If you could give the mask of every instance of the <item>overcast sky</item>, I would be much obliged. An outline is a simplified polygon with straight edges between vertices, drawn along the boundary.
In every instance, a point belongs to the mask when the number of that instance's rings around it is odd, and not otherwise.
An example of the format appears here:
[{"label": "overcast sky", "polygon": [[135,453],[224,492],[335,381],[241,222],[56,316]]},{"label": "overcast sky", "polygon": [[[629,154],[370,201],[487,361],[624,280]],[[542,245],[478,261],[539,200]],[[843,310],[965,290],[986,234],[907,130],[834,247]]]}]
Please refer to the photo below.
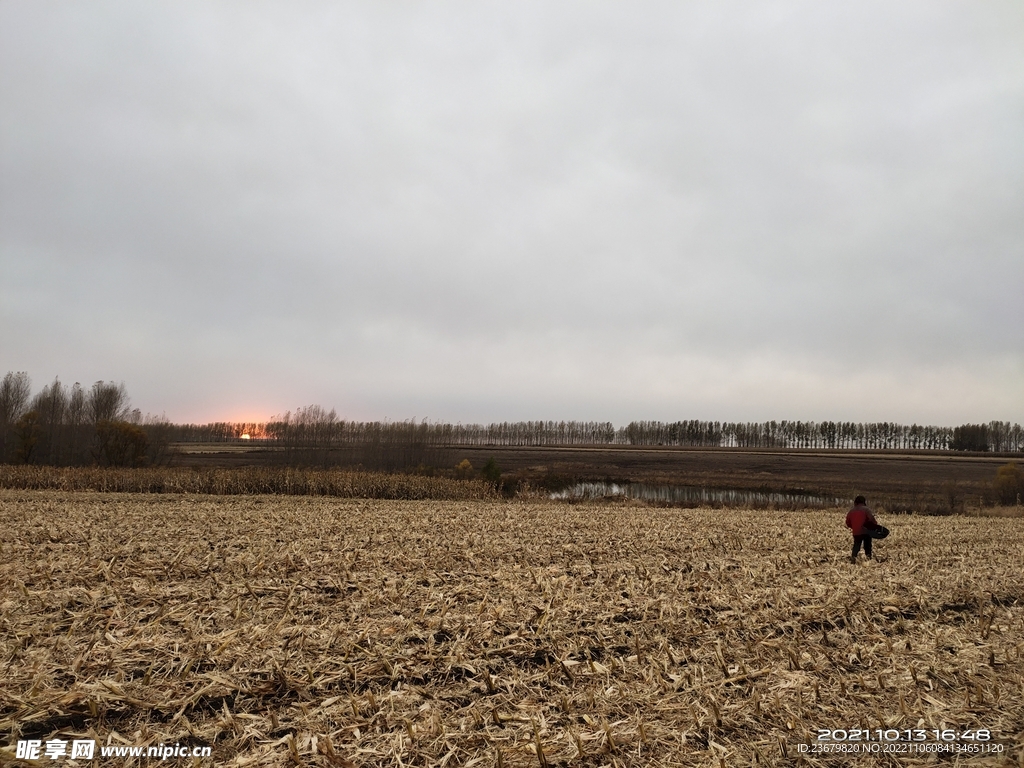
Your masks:
[{"label": "overcast sky", "polygon": [[535,419],[850,419],[951,424],[994,419],[1024,420],[1024,4],[1017,2],[784,3],[568,2],[323,3],[49,2],[0,1],[0,372],[28,370],[37,389],[49,381],[124,380],[135,406],[182,422],[266,417],[312,403],[336,408],[341,418],[476,421]]}]

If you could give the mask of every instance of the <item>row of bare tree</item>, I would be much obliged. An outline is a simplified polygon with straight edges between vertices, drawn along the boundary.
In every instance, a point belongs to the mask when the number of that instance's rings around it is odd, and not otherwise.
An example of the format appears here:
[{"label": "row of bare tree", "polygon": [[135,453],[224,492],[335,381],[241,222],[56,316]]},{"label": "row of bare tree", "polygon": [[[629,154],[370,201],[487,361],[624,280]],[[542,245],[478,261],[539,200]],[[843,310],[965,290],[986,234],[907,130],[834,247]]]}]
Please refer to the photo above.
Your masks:
[{"label": "row of bare tree", "polygon": [[914,424],[908,425],[891,422],[782,421],[760,422],[725,422],[689,421],[668,423],[658,422],[634,422],[623,429],[626,443],[637,445],[663,445],[774,448],[920,450],[950,450],[1016,452],[1024,450],[1024,431],[1019,424],[996,421],[980,425],[963,425],[955,428]]},{"label": "row of bare tree", "polygon": [[98,381],[86,390],[77,382],[70,387],[56,379],[33,396],[29,376],[24,372],[8,372],[0,382],[0,462],[45,464],[58,466],[92,464],[123,466],[136,466],[157,461],[166,449],[166,423],[156,419],[144,419],[138,409],[132,409],[124,383]]},{"label": "row of bare tree", "polygon": [[550,421],[501,422],[487,425],[416,422],[359,422],[339,419],[336,413],[314,405],[261,424],[174,425],[176,440],[205,442],[237,439],[244,435],[285,447],[334,447],[379,443],[445,446],[564,446],[605,444],[658,446],[837,449],[950,450],[1024,452],[1024,431],[1018,423],[993,421],[986,424],[951,427],[883,422],[788,421],[728,422],[694,420],[670,422],[636,421],[618,429],[611,422]]},{"label": "row of bare tree", "polygon": [[998,421],[954,427],[822,421],[725,422],[696,420],[669,422],[635,421],[618,429],[611,422],[553,421],[502,422],[485,425],[404,421],[364,422],[339,419],[336,412],[313,404],[262,423],[171,424],[162,418],[143,417],[139,409],[132,409],[124,384],[98,381],[87,390],[77,383],[68,387],[56,379],[33,396],[28,374],[9,372],[0,382],[0,462],[60,465],[93,464],[127,466],[161,462],[173,442],[219,442],[249,439],[279,447],[282,462],[310,464],[361,464],[367,468],[390,470],[426,465],[448,466],[448,449],[455,446],[541,446],[608,445],[836,449],[946,450],[1024,452],[1024,431],[1019,424]]}]

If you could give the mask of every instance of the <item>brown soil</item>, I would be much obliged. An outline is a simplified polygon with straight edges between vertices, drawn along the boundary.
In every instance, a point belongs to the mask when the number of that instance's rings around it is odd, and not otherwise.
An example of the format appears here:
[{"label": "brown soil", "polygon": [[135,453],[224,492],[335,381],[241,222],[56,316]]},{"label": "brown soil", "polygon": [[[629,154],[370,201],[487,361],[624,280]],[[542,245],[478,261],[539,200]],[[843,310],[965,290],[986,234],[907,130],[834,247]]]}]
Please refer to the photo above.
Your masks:
[{"label": "brown soil", "polygon": [[[575,480],[596,479],[780,492],[795,491],[844,498],[864,493],[872,503],[894,510],[939,511],[979,506],[999,467],[1008,462],[1009,457],[939,453],[895,453],[891,452],[657,448],[618,446],[572,447],[466,447],[447,448],[439,464],[445,468],[467,458],[477,470],[493,457],[505,475],[511,475],[543,487],[563,486]],[[213,453],[207,445],[202,452],[181,452],[177,461],[188,466],[239,466],[276,462],[284,457],[280,451],[255,448],[242,452],[235,446]]]}]

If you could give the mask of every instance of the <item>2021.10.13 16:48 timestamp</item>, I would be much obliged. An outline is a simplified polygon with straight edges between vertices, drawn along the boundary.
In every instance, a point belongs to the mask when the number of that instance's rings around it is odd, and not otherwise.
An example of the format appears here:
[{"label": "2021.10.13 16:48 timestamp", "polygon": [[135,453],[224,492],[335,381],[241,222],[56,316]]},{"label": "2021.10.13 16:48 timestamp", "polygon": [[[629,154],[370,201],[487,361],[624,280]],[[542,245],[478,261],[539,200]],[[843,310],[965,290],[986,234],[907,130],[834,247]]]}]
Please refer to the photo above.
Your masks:
[{"label": "2021.10.13 16:48 timestamp", "polygon": [[870,742],[920,742],[929,741],[953,743],[962,741],[977,742],[990,742],[994,739],[990,729],[867,729],[815,729],[818,743]]},{"label": "2021.10.13 16:48 timestamp", "polygon": [[1005,746],[994,741],[991,729],[854,729],[815,729],[816,740],[809,744],[800,744],[797,751],[804,753],[949,753],[967,754],[1002,753]]}]

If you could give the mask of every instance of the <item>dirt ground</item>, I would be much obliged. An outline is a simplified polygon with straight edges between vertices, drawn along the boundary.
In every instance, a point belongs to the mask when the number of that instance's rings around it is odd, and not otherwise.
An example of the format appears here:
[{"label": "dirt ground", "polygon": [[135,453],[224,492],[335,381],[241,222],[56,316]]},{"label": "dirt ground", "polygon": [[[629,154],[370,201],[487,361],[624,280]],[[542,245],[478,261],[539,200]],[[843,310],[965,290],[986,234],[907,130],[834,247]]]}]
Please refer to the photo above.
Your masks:
[{"label": "dirt ground", "polygon": [[[503,472],[526,479],[535,484],[564,484],[572,480],[599,479],[776,492],[799,491],[831,497],[852,498],[861,493],[881,508],[938,511],[960,510],[979,506],[981,497],[990,487],[998,468],[1014,458],[1008,457],[938,453],[839,452],[774,450],[647,448],[611,446],[556,448],[492,447],[448,447],[434,457],[437,466],[447,468],[466,458],[478,469],[493,457]],[[278,461],[282,453],[235,446],[214,452],[210,446],[198,446],[179,456],[177,461],[190,466],[238,466]]]}]

